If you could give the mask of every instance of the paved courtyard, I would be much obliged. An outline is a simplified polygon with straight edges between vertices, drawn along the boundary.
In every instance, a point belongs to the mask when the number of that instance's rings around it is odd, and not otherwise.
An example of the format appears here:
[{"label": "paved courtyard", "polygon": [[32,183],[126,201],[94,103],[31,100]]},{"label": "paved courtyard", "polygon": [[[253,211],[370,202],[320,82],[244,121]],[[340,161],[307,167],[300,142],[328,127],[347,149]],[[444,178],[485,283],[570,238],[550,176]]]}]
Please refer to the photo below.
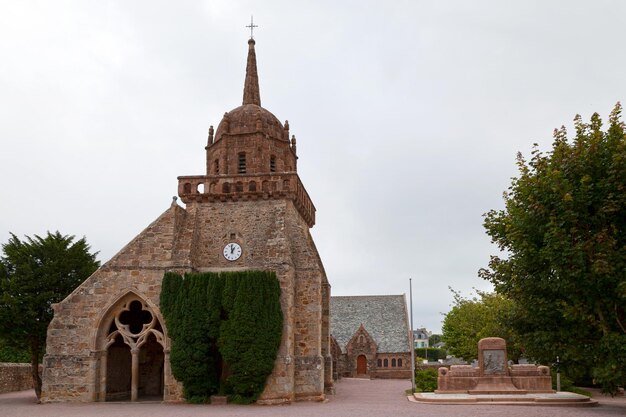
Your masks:
[{"label": "paved courtyard", "polygon": [[79,404],[36,404],[34,393],[30,391],[4,394],[0,394],[0,417],[90,417],[94,416],[119,417],[177,417],[214,416],[218,417],[243,416],[354,417],[369,417],[386,416],[403,417],[412,416],[429,417],[486,416],[529,417],[542,416],[551,417],[626,416],[626,398],[613,398],[593,395],[601,402],[598,407],[586,408],[534,406],[476,405],[433,405],[412,403],[407,400],[404,391],[410,387],[410,381],[394,380],[378,380],[344,379],[337,384],[337,393],[324,403],[299,403],[283,406],[241,406],[233,405],[221,406],[149,403],[101,403]]}]

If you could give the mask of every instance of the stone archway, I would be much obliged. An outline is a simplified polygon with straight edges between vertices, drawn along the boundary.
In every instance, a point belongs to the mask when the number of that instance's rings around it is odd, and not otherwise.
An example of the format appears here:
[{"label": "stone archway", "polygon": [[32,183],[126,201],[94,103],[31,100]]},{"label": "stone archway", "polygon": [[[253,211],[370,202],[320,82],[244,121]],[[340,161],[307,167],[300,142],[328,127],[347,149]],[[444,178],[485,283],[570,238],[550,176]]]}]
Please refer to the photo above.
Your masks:
[{"label": "stone archway", "polygon": [[365,355],[359,355],[357,358],[357,365],[356,367],[357,371],[357,375],[366,375],[367,373],[367,359]]},{"label": "stone archway", "polygon": [[136,295],[131,293],[118,302],[116,306],[108,312],[108,320],[104,320],[102,324],[109,327],[106,331],[101,332],[100,345],[100,379],[99,383],[100,401],[121,401],[125,400],[136,401],[141,398],[162,399],[164,390],[165,350],[165,340],[161,323],[150,307]]}]

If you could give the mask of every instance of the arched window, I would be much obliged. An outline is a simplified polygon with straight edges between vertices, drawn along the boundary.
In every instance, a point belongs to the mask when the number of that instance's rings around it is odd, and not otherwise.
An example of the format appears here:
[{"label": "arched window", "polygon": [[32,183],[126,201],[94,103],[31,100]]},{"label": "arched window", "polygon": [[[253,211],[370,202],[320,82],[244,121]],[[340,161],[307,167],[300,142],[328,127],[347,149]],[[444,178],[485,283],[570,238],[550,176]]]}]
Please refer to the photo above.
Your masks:
[{"label": "arched window", "polygon": [[246,156],[245,152],[242,152],[238,154],[238,173],[241,174],[245,174],[246,172]]},{"label": "arched window", "polygon": [[215,159],[214,162],[214,173],[215,175],[219,175],[220,174],[219,159]]},{"label": "arched window", "polygon": [[238,181],[235,185],[235,191],[238,192],[243,192],[244,187],[242,182]]},{"label": "arched window", "polygon": [[255,181],[250,181],[248,187],[249,190],[248,191],[252,192],[256,192],[257,188],[257,185]]},{"label": "arched window", "polygon": [[382,367],[382,361],[381,359],[377,359],[377,365],[378,367]]},{"label": "arched window", "polygon": [[402,360],[400,357],[397,362],[397,365],[398,367],[402,367]]},{"label": "arched window", "polygon": [[225,193],[230,193],[230,183],[226,182],[222,184],[222,192]]},{"label": "arched window", "polygon": [[270,172],[276,172],[276,158],[273,154],[270,158]]},{"label": "arched window", "polygon": [[396,360],[394,357],[391,361],[391,365],[392,367],[396,367]]},{"label": "arched window", "polygon": [[384,367],[388,367],[388,360],[386,357],[383,362],[384,362]]}]

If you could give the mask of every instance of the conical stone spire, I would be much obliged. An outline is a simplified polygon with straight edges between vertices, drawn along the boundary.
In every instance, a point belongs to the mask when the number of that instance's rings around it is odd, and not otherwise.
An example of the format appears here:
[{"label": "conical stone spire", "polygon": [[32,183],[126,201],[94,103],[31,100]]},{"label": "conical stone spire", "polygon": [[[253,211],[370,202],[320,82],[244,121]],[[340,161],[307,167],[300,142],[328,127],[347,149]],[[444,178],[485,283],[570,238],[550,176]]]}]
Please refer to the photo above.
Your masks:
[{"label": "conical stone spire", "polygon": [[249,47],[247,62],[246,74],[243,99],[243,105],[250,104],[261,106],[256,60],[255,48],[254,47],[255,43],[254,39],[249,39],[248,43]]}]

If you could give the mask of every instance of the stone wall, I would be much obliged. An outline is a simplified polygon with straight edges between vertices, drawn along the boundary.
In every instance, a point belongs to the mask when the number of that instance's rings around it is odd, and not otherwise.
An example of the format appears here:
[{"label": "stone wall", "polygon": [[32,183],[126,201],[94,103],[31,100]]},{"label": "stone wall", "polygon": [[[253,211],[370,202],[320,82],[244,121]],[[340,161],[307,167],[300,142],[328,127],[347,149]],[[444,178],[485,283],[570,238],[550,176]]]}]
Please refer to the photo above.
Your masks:
[{"label": "stone wall", "polygon": [[33,381],[31,373],[31,364],[13,363],[0,363],[0,393],[27,390],[33,388]]},{"label": "stone wall", "polygon": [[[410,353],[404,352],[397,353],[380,353],[377,355],[376,368],[374,375],[375,378],[382,379],[396,379],[411,378],[411,357]],[[385,359],[388,366],[384,367]]]},{"label": "stone wall", "polygon": [[[367,375],[371,379],[406,379],[411,378],[411,370],[410,353],[402,352],[397,353],[376,353],[366,354],[367,360]],[[357,377],[356,363],[358,355],[349,355],[339,353],[336,359],[337,363],[337,367],[334,378],[338,379],[342,377]],[[395,359],[395,367],[393,364]]]},{"label": "stone wall", "polygon": [[[192,237],[191,262],[199,271],[220,271],[254,269],[275,271],[281,287],[281,306],[284,314],[283,335],[274,370],[258,402],[262,403],[276,403],[295,400],[320,400],[324,398],[324,356],[329,350],[328,326],[323,327],[322,300],[322,288],[328,284],[322,264],[310,234],[308,224],[302,217],[292,201],[288,199],[211,202],[191,202],[187,204],[187,219],[183,235]],[[242,257],[234,262],[227,261],[222,254],[224,246],[230,242],[236,242],[242,246]]]},{"label": "stone wall", "polygon": [[[328,326],[324,326],[321,292],[330,290],[321,261],[309,232],[309,228],[292,201],[271,199],[252,201],[189,202],[185,210],[175,204],[60,303],[54,306],[55,315],[48,329],[47,353],[44,359],[44,375],[42,401],[103,401],[111,394],[119,394],[107,389],[107,353],[115,363],[114,351],[110,353],[107,338],[112,332],[115,315],[133,299],[141,300],[144,307],[157,317],[165,335],[163,396],[165,401],[182,401],[181,385],[171,375],[169,363],[169,339],[159,308],[159,298],[163,273],[169,270],[178,272],[197,271],[221,271],[254,269],[275,271],[281,287],[281,305],[284,316],[283,336],[274,368],[259,402],[277,403],[299,399],[324,399],[324,377],[325,357],[329,350]],[[241,258],[234,262],[225,260],[222,249],[229,242],[238,242],[243,250]],[[127,395],[126,389],[118,395]]]},{"label": "stone wall", "polygon": [[[162,278],[165,270],[181,268],[172,261],[175,245],[180,238],[176,234],[179,224],[184,220],[185,210],[174,204],[119,252],[86,280],[63,301],[53,306],[55,314],[48,328],[47,349],[43,364],[42,402],[71,401],[104,401],[106,396],[105,380],[107,371],[105,339],[113,321],[113,315],[129,297],[141,300],[152,309],[167,335],[167,330],[158,308]],[[169,341],[166,337],[164,384],[164,400],[175,401],[181,397],[181,387],[169,371]]]}]

